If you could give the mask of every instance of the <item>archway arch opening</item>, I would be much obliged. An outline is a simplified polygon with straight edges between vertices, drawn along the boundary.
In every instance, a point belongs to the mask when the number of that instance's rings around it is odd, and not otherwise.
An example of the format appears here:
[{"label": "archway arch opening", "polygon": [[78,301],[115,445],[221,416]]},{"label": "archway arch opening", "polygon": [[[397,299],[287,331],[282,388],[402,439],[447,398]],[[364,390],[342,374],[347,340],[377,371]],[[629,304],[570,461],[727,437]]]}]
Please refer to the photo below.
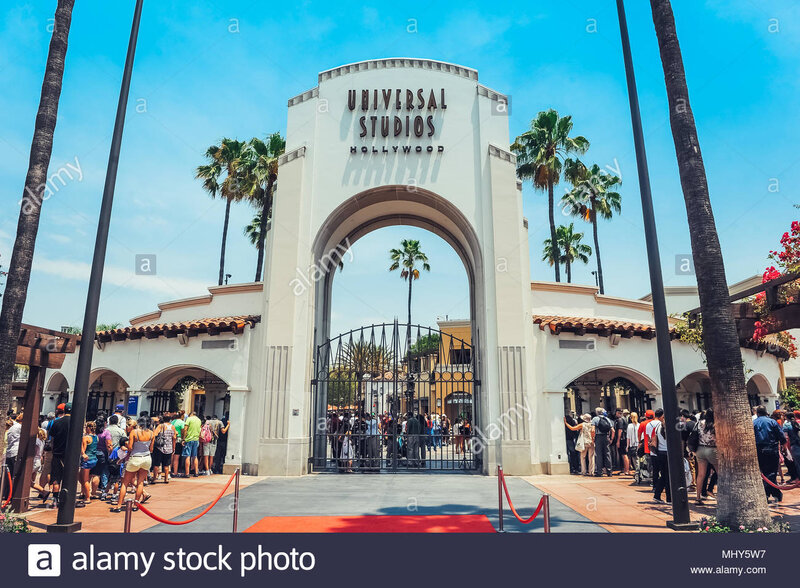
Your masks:
[{"label": "archway arch opening", "polygon": [[89,393],[86,416],[88,420],[94,419],[99,414],[111,415],[117,405],[127,406],[129,395],[129,384],[123,377],[112,369],[100,367],[91,371],[89,379]]},{"label": "archway arch opening", "polygon": [[751,407],[762,405],[766,406],[769,411],[777,407],[773,405],[772,407],[767,406],[770,396],[772,396],[772,389],[766,377],[760,373],[755,373],[747,380],[746,387],[749,403]]},{"label": "archway arch opening", "polygon": [[[421,466],[430,469],[473,469],[475,460],[463,433],[476,426],[481,412],[479,389],[480,338],[484,317],[477,309],[483,306],[483,262],[474,230],[459,211],[444,199],[427,190],[389,185],[356,195],[334,211],[322,226],[314,244],[315,266],[326,270],[315,290],[314,414],[312,431],[326,430],[325,435],[316,434],[311,447],[315,465],[330,465],[342,451],[337,432],[344,418],[355,428],[368,426],[360,421],[376,419],[378,428],[390,434],[413,418],[423,422],[418,453],[384,437],[383,446],[368,448],[368,436],[354,447],[357,462],[370,469]],[[408,280],[401,280],[402,267],[390,273],[390,249],[401,249],[402,239],[418,240],[431,265],[431,273],[419,268],[421,279],[412,281],[412,317],[408,325]],[[361,355],[370,356],[381,369],[360,371],[354,367]]]},{"label": "archway arch opening", "polygon": [[658,389],[657,384],[644,374],[628,367],[608,365],[586,371],[574,378],[565,386],[564,407],[566,412],[573,412],[577,415],[588,413],[592,415],[595,408],[603,408],[611,415],[618,407],[642,414],[652,407],[655,399],[651,394]]},{"label": "archway arch opening", "polygon": [[201,418],[208,416],[226,417],[230,409],[230,394],[228,390],[228,383],[212,371],[200,366],[190,365],[176,365],[164,369],[153,375],[144,383],[143,390],[146,396],[148,412],[154,416],[184,410],[187,414],[194,412]]}]

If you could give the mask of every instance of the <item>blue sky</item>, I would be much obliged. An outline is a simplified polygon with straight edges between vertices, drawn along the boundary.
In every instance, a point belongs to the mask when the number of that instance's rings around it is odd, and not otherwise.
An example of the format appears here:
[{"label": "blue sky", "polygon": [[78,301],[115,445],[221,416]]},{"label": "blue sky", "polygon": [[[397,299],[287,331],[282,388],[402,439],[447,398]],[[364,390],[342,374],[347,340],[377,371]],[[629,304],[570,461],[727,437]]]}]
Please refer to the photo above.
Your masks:
[{"label": "blue sky", "polygon": [[[124,322],[155,307],[156,302],[203,293],[206,285],[215,284],[224,204],[209,199],[192,176],[206,148],[224,136],[244,139],[286,129],[286,99],[314,86],[317,72],[348,62],[381,57],[406,56],[437,59],[477,68],[482,83],[512,96],[511,138],[524,131],[538,111],[551,107],[574,117],[574,131],[592,141],[586,160],[622,169],[623,214],[599,229],[608,294],[637,298],[649,292],[637,179],[615,7],[613,1],[471,3],[421,2],[369,6],[361,2],[310,2],[278,3],[149,0],[145,6],[117,188],[99,320]],[[675,0],[674,7],[729,282],[762,272],[766,255],[797,215],[800,156],[794,148],[800,128],[795,112],[799,87],[800,7],[789,0]],[[113,121],[134,2],[85,0],[76,3],[51,171],[78,160],[81,170],[45,204],[24,320],[52,327],[81,323]],[[0,264],[9,261],[39,95],[55,1],[6,2],[0,13],[0,205]],[[424,231],[394,227],[371,234],[354,245],[355,261],[335,278],[334,330],[404,315],[405,291],[397,274],[388,274],[388,250],[406,236],[420,238],[435,270],[419,282],[414,313],[423,324],[467,314],[466,277],[455,255],[444,242]],[[664,83],[648,2],[629,0],[627,9],[639,88],[666,285],[689,285],[692,277],[674,275],[675,256],[691,251],[668,116]],[[256,252],[240,233],[253,214],[246,205],[237,205],[232,214],[227,267],[234,282],[252,281]],[[552,280],[552,270],[541,261],[541,241],[548,236],[546,198],[526,183],[523,195],[531,236],[532,279]],[[134,254],[157,253],[158,278],[133,278]],[[591,264],[574,269],[575,282],[594,283]],[[417,32],[407,32],[412,18]]]}]

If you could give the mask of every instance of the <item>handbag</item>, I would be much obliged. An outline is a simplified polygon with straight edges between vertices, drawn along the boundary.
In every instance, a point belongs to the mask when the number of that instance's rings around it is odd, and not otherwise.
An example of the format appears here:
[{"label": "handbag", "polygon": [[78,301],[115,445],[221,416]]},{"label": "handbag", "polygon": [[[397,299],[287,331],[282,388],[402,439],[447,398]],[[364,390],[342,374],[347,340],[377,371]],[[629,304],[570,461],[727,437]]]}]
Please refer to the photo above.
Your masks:
[{"label": "handbag", "polygon": [[654,428],[653,435],[648,440],[648,444],[650,452],[650,455],[658,455],[658,441],[657,437],[659,432],[661,431],[662,425],[658,424],[656,428]]},{"label": "handbag", "polygon": [[579,452],[583,452],[586,448],[585,445],[585,441],[583,435],[581,434],[578,438],[575,444],[575,450]]}]

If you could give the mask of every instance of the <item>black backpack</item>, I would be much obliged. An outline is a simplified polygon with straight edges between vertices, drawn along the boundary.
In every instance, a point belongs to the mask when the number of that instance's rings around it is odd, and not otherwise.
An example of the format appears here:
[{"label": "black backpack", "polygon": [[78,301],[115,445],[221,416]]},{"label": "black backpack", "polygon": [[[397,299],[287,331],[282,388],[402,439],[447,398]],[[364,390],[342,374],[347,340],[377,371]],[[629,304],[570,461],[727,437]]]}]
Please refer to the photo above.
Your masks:
[{"label": "black backpack", "polygon": [[689,436],[686,440],[686,448],[693,453],[697,453],[697,451],[700,447],[700,424],[693,421],[686,422],[687,425],[692,424],[692,428],[689,432]]},{"label": "black backpack", "polygon": [[597,426],[597,431],[601,434],[607,434],[611,430],[612,426],[609,420],[606,416],[600,416]]}]

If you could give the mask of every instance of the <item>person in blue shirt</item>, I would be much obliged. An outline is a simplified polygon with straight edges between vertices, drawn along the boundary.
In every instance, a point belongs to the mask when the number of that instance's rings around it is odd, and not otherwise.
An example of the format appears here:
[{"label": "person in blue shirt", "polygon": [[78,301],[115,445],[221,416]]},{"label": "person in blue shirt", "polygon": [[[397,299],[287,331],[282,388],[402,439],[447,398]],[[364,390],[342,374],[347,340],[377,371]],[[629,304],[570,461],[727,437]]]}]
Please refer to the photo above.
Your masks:
[{"label": "person in blue shirt", "polygon": [[[769,417],[766,408],[759,405],[756,409],[756,418],[753,422],[759,467],[763,475],[773,484],[777,485],[777,474],[780,466],[779,453],[780,445],[785,442],[785,436],[778,423]],[[774,497],[778,503],[783,499],[782,491],[764,481],[764,486],[767,498]]]}]

